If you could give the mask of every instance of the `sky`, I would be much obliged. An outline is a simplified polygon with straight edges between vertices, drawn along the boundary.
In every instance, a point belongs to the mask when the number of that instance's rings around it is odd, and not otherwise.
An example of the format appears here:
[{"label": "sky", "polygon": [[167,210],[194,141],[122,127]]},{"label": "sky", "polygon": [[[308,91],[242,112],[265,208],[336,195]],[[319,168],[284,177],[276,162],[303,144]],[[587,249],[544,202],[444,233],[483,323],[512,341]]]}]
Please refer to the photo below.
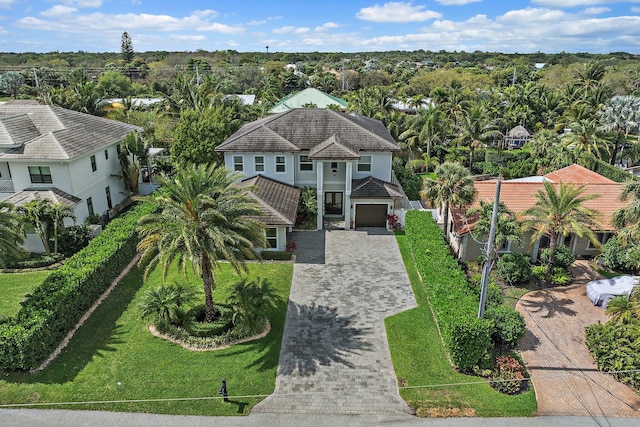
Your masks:
[{"label": "sky", "polygon": [[429,1],[325,0],[222,0],[208,1],[186,0],[0,0],[0,51],[5,52],[119,52],[122,32],[129,32],[136,52],[163,50],[168,51],[224,50],[231,49],[243,52],[356,52],[402,50],[484,51],[510,53],[530,53],[587,52],[594,53],[625,52],[640,54],[640,0],[623,1],[609,0],[433,0]]}]

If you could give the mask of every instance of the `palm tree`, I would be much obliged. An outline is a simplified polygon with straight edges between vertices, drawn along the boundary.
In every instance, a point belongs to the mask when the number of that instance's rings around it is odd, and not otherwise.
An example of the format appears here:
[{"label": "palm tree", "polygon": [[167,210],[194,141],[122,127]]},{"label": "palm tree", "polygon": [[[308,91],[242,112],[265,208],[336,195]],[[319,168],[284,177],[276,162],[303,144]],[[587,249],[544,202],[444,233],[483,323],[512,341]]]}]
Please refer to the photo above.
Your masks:
[{"label": "palm tree", "polygon": [[640,182],[636,181],[627,181],[624,185],[620,197],[623,202],[631,199],[626,207],[615,211],[612,219],[619,231],[617,236],[624,245],[632,244],[640,241]]},{"label": "palm tree", "polygon": [[58,231],[59,227],[64,227],[64,218],[72,218],[75,223],[76,219],[75,214],[72,207],[68,205],[59,202],[55,202],[50,205],[49,211],[49,216],[51,221],[53,225],[54,253],[58,253]]},{"label": "palm tree", "polygon": [[43,245],[43,247],[47,255],[51,254],[50,248],[48,243],[47,228],[47,222],[50,217],[49,211],[50,213],[51,202],[46,199],[36,199],[30,201],[23,205],[17,208],[18,212],[23,215],[25,221],[31,225],[40,239]]},{"label": "palm tree", "polygon": [[151,289],[145,292],[139,305],[141,312],[143,318],[155,316],[157,322],[178,323],[184,316],[184,305],[188,304],[194,301],[198,294],[193,287],[178,283],[174,284],[161,286],[155,289]]},{"label": "palm tree", "polygon": [[24,235],[22,230],[20,217],[15,212],[14,205],[7,202],[0,202],[0,267],[5,267],[8,260],[19,256],[21,253],[20,245],[24,242]]},{"label": "palm tree", "polygon": [[577,122],[570,124],[571,132],[567,132],[562,138],[563,144],[577,151],[576,157],[580,157],[584,152],[599,159],[602,159],[602,153],[609,153],[608,142],[600,130],[598,124],[595,119],[582,119]]},{"label": "palm tree", "polygon": [[255,218],[262,213],[253,200],[246,195],[246,190],[233,184],[241,175],[213,165],[191,165],[177,172],[173,178],[162,178],[163,188],[151,197],[160,207],[158,212],[147,215],[140,220],[139,229],[142,239],[138,246],[142,253],[139,265],[146,265],[146,275],[158,264],[162,265],[164,278],[175,259],[184,273],[190,263],[195,273],[202,277],[205,297],[205,322],[211,322],[214,318],[214,308],[212,292],[216,285],[215,269],[222,260],[226,261],[239,273],[246,270],[245,259],[259,258],[256,248],[266,246],[263,223]]},{"label": "palm tree", "polygon": [[257,332],[264,326],[270,311],[275,307],[279,297],[275,289],[268,280],[264,278],[260,278],[254,281],[250,281],[245,277],[233,286],[228,301],[233,313],[232,320],[237,330],[242,333],[250,333]]},{"label": "palm tree", "polygon": [[449,211],[451,206],[456,207],[461,207],[470,204],[475,199],[475,191],[471,175],[467,169],[458,163],[445,162],[437,167],[434,172],[435,178],[433,179],[427,177],[424,182],[424,188],[419,194],[429,201],[432,205],[445,208],[443,216],[445,236],[448,242],[448,233]]},{"label": "palm tree", "polygon": [[464,145],[469,146],[469,168],[471,169],[473,165],[473,156],[474,150],[482,144],[492,139],[497,138],[500,134],[498,127],[490,117],[486,109],[479,104],[474,104],[469,108],[464,110],[462,114],[461,120],[457,127],[458,131],[458,135],[454,142]]},{"label": "palm tree", "polygon": [[605,313],[609,316],[609,320],[613,323],[620,324],[626,324],[631,323],[634,319],[638,319],[638,313],[640,309],[640,305],[638,299],[638,292],[634,292],[629,296],[618,296],[608,301]]},{"label": "palm tree", "polygon": [[597,247],[601,246],[594,231],[599,214],[583,204],[600,196],[595,194],[583,196],[585,185],[575,186],[560,182],[558,189],[552,182],[544,182],[544,189],[539,190],[535,195],[537,200],[534,206],[524,211],[519,215],[526,217],[522,227],[523,232],[533,230],[532,242],[546,235],[550,240],[550,255],[546,273],[552,273],[559,236],[566,236],[573,234],[581,238],[586,237]]},{"label": "palm tree", "polygon": [[631,95],[625,96],[616,96],[611,99],[598,114],[600,118],[601,129],[606,132],[612,132],[616,134],[610,164],[615,165],[623,135],[626,137],[629,133],[640,129],[640,98]]},{"label": "palm tree", "polygon": [[[495,236],[492,260],[495,261],[500,247],[504,245],[508,242],[516,243],[522,245],[523,241],[520,222],[517,218],[514,212],[509,209],[502,201],[498,206],[498,213],[495,232]],[[479,215],[474,227],[479,239],[488,239],[492,220],[493,204],[481,200],[479,208],[470,209],[467,213],[467,217]]]}]

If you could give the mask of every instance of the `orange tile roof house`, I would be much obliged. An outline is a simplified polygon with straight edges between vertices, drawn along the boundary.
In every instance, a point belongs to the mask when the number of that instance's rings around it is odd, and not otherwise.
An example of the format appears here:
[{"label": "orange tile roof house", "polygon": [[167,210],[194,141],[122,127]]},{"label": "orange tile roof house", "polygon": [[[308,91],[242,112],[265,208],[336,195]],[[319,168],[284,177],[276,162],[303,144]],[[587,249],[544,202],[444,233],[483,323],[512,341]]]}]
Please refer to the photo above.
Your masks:
[{"label": "orange tile roof house", "polygon": [[[545,175],[504,181],[501,183],[500,200],[511,210],[517,214],[533,206],[536,201],[535,194],[544,188],[544,182],[551,182],[558,186],[565,183],[585,186],[583,195],[598,195],[595,199],[586,201],[584,205],[600,214],[597,233],[599,239],[603,244],[615,229],[610,220],[614,211],[628,204],[620,200],[622,185],[579,165],[575,164]],[[482,248],[474,232],[476,218],[466,216],[467,210],[479,206],[481,201],[492,204],[495,197],[496,180],[474,182],[477,195],[473,204],[466,209],[453,210],[448,230],[452,247],[461,261],[473,261],[482,255]],[[517,252],[530,254],[534,262],[538,258],[540,251],[549,245],[548,239],[544,238],[539,241],[531,241],[531,231],[524,234],[524,246],[518,247],[514,244],[508,244],[501,248],[501,253]],[[567,236],[558,243],[569,246],[578,257],[589,257],[597,254],[598,250],[586,239],[575,236]]]}]

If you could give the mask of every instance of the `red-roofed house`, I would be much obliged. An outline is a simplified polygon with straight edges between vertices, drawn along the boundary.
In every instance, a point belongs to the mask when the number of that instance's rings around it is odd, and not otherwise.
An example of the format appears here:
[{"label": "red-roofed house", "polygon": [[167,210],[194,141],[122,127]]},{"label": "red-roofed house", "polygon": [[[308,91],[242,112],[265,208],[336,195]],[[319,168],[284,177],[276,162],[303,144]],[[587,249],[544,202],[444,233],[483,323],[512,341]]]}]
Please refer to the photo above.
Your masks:
[{"label": "red-roofed house", "polygon": [[[542,189],[544,182],[551,182],[555,184],[566,183],[585,186],[583,195],[599,195],[596,199],[586,201],[584,205],[600,214],[598,236],[601,243],[605,242],[614,230],[611,218],[614,211],[628,204],[619,199],[623,184],[615,182],[581,166],[575,164],[546,175],[503,181],[501,185],[500,200],[517,215],[534,205],[536,201],[535,194]],[[467,209],[452,210],[449,228],[451,246],[461,261],[473,261],[482,255],[482,248],[473,232],[476,218],[466,216]],[[524,243],[521,248],[510,243],[501,248],[501,253],[517,252],[530,254],[533,261],[537,260],[541,250],[549,245],[547,238],[532,242],[532,233],[528,232],[524,234]],[[587,239],[571,235],[562,239],[559,243],[569,246],[577,257],[591,257],[599,252]],[[477,195],[473,205],[467,208],[478,207],[481,200],[492,204],[495,198],[496,180],[474,182]]]}]

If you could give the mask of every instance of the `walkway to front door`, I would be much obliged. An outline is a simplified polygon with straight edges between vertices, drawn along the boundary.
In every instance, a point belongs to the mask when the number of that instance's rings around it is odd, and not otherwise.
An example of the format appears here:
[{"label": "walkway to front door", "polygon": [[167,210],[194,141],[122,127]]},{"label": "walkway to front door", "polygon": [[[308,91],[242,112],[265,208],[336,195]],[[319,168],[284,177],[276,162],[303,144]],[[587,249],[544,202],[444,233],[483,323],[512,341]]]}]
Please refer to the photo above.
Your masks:
[{"label": "walkway to front door", "polygon": [[387,414],[410,413],[409,409],[398,393],[398,386],[391,362],[383,318],[416,306],[415,301],[394,235],[383,229],[364,229],[356,231],[331,231],[299,232],[290,238],[297,241],[296,260],[274,394],[253,408],[253,412],[344,414]]}]

